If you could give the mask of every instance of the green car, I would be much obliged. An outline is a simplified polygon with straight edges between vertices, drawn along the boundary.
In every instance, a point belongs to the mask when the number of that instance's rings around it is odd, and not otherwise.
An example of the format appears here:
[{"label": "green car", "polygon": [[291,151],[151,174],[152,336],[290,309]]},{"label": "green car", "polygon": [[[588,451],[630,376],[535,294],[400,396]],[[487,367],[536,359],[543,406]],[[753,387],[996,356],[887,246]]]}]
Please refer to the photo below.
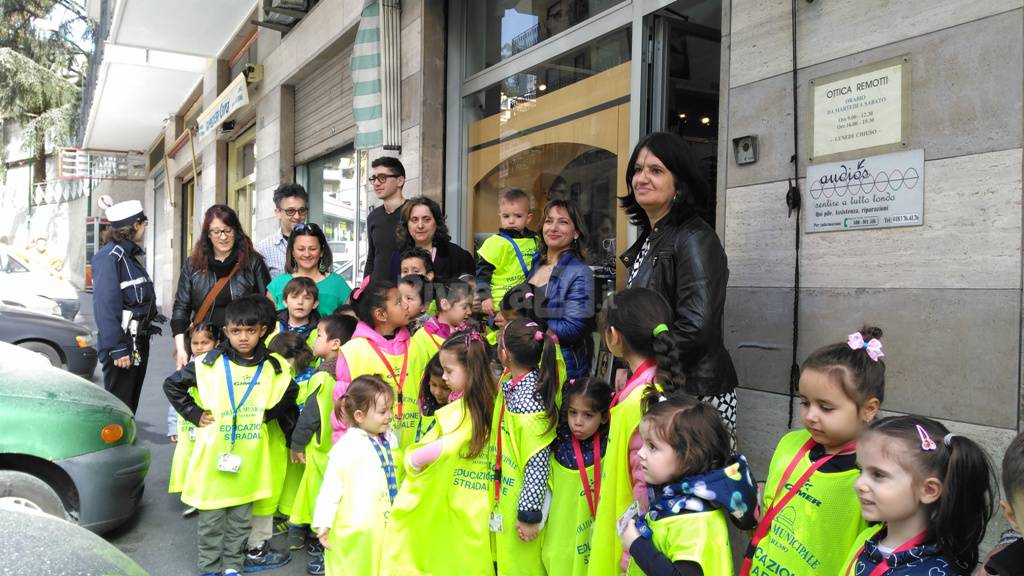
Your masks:
[{"label": "green car", "polygon": [[141,499],[150,462],[149,449],[136,445],[136,429],[133,415],[125,404],[96,384],[51,366],[43,356],[0,341],[0,442],[0,501],[15,501],[72,521],[95,532],[105,532],[133,516]]}]

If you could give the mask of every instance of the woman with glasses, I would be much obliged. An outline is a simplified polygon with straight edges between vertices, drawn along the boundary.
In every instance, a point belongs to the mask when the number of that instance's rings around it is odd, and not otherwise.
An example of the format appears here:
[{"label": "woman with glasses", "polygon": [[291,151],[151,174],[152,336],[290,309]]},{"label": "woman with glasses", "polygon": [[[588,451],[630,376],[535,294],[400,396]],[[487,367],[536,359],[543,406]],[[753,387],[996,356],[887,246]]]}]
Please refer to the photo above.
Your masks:
[{"label": "woman with glasses", "polygon": [[191,325],[212,324],[223,328],[225,309],[230,302],[244,296],[265,294],[270,277],[265,263],[242,228],[236,212],[228,206],[218,204],[210,207],[205,214],[201,233],[187,261],[183,263],[172,312],[171,325],[176,351],[176,365],[178,370],[188,362],[189,356],[185,335]]},{"label": "woman with glasses", "polygon": [[441,208],[435,200],[425,197],[417,197],[407,201],[401,210],[400,225],[397,230],[397,248],[391,256],[389,280],[397,281],[400,275],[401,255],[412,248],[419,248],[431,254],[435,278],[440,279],[456,279],[463,275],[475,275],[475,260],[467,251],[451,241]]},{"label": "woman with glasses", "polygon": [[295,277],[307,277],[317,284],[319,302],[317,311],[321,317],[331,314],[335,309],[347,301],[351,290],[344,278],[332,271],[333,257],[325,235],[317,224],[309,223],[301,223],[295,225],[288,240],[285,263],[285,273],[277,275],[267,287],[267,295],[275,304],[279,311],[285,308],[283,293],[285,285]]}]

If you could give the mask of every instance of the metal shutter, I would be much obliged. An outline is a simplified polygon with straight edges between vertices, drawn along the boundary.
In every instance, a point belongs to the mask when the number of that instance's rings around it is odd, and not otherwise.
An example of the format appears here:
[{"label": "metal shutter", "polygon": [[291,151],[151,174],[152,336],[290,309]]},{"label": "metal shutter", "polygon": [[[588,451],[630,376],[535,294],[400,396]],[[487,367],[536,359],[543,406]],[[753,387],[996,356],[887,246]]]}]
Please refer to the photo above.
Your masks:
[{"label": "metal shutter", "polygon": [[351,143],[355,135],[355,124],[352,112],[352,82],[350,76],[350,66],[352,46],[348,45],[340,53],[329,60],[318,70],[296,85],[294,98],[295,146],[295,164],[302,164]]}]

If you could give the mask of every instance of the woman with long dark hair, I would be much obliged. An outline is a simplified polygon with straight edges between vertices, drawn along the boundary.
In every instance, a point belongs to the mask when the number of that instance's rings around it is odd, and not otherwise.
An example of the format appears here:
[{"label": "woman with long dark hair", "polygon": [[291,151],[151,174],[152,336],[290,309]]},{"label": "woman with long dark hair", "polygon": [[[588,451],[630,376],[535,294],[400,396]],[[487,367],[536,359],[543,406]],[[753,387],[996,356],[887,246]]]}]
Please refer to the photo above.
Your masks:
[{"label": "woman with long dark hair", "polygon": [[242,228],[236,212],[226,205],[216,204],[206,211],[200,235],[188,259],[182,266],[172,312],[171,325],[175,343],[177,369],[181,368],[190,359],[184,337],[190,325],[207,324],[223,327],[225,307],[232,301],[251,294],[264,295],[270,279],[265,263]]},{"label": "woman with long dark hair", "polygon": [[396,232],[398,249],[392,254],[389,280],[396,281],[400,274],[401,255],[410,249],[419,248],[432,255],[435,278],[445,280],[453,280],[467,274],[472,276],[475,272],[475,262],[473,256],[452,241],[440,205],[432,199],[425,197],[418,197],[407,200],[402,210],[400,224]]},{"label": "woman with long dark hair", "polygon": [[621,257],[627,271],[627,286],[653,289],[665,297],[674,313],[668,325],[676,347],[682,356],[686,392],[715,406],[731,429],[735,429],[737,376],[730,356],[724,346],[722,322],[729,273],[726,254],[715,231],[706,221],[709,195],[708,186],[700,174],[692,150],[680,136],[657,131],[645,137],[637,144],[627,165],[626,175],[627,195],[619,198],[632,223],[639,228],[639,238]]},{"label": "woman with long dark hair", "polygon": [[295,225],[287,243],[285,266],[285,272],[273,278],[267,288],[267,295],[280,311],[285,308],[283,293],[285,285],[294,277],[305,277],[311,279],[317,286],[319,303],[317,310],[321,317],[331,314],[337,307],[347,302],[351,289],[343,277],[332,271],[333,256],[324,232],[316,223],[301,223]]}]

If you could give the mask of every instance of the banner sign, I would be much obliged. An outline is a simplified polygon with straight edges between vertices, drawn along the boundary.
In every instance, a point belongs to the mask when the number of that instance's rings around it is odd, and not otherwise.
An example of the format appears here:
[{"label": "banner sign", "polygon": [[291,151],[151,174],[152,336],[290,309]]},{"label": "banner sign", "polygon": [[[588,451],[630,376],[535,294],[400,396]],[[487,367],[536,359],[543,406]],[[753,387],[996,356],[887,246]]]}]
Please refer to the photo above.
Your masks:
[{"label": "banner sign", "polygon": [[249,104],[248,91],[246,80],[244,73],[240,73],[217,97],[212,104],[201,113],[197,120],[198,127],[196,137],[200,141],[210,134],[234,113],[241,108]]}]

